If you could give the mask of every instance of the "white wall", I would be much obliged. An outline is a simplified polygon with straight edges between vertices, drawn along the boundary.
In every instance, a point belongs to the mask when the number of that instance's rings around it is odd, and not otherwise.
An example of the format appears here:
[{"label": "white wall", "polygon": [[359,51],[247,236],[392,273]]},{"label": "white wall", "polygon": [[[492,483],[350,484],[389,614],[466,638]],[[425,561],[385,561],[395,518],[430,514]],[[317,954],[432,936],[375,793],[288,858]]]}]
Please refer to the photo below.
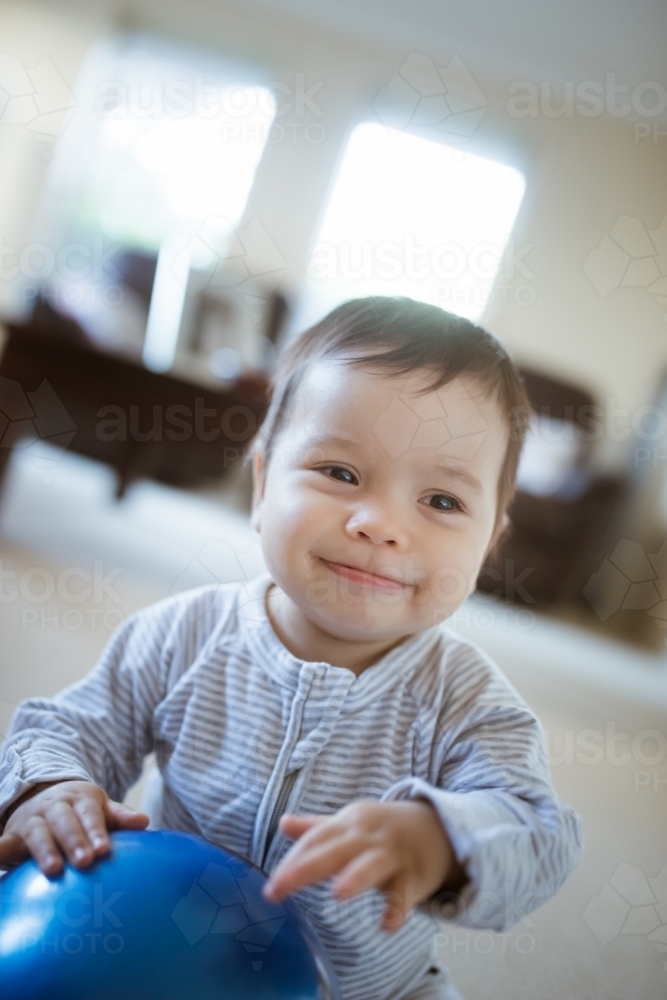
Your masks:
[{"label": "white wall", "polygon": [[[603,402],[610,396],[615,407],[632,412],[651,400],[667,362],[667,307],[643,287],[620,287],[602,298],[583,270],[584,261],[622,214],[639,219],[648,230],[657,228],[667,216],[667,175],[664,145],[634,141],[634,128],[600,119],[590,121],[576,118],[569,120],[524,120],[533,155],[528,171],[527,193],[515,230],[516,244],[531,243],[536,246],[527,258],[534,273],[535,303],[527,308],[511,301],[490,316],[490,326],[508,343],[518,357],[590,387]],[[606,437],[603,443],[610,463],[623,458],[624,444]],[[618,430],[628,422],[619,417]]]},{"label": "white wall", "polygon": [[[504,339],[519,360],[574,379],[629,414],[651,401],[667,356],[667,307],[643,287],[620,287],[602,299],[583,270],[584,261],[622,214],[641,220],[647,229],[656,229],[667,214],[664,147],[667,137],[636,139],[634,122],[598,117],[516,117],[508,112],[508,80],[491,80],[476,70],[474,76],[490,106],[465,148],[494,153],[520,166],[527,175],[527,192],[515,227],[514,247],[534,246],[522,257],[532,276],[516,274],[505,296],[490,307],[484,321]],[[245,216],[260,218],[287,263],[284,288],[298,290],[306,256],[348,132],[358,120],[373,116],[372,101],[409,54],[324,32],[304,24],[229,3],[140,0],[132,5],[133,23],[266,67],[267,80],[280,80],[295,88],[299,73],[307,87],[322,82],[313,99],[321,114],[304,113],[301,123],[321,123],[326,134],[323,142],[307,143],[299,126],[295,138],[267,146]],[[45,6],[29,3],[0,5],[0,50],[17,54],[30,67],[46,52],[71,87],[84,51],[94,38],[118,21],[112,4],[91,7],[74,2]],[[24,128],[0,124],[0,233],[6,243],[19,246],[28,239],[49,150]],[[607,434],[601,443],[599,462],[612,467],[625,461],[627,443]],[[515,299],[518,284],[526,287],[519,295],[535,300],[525,305]]]}]

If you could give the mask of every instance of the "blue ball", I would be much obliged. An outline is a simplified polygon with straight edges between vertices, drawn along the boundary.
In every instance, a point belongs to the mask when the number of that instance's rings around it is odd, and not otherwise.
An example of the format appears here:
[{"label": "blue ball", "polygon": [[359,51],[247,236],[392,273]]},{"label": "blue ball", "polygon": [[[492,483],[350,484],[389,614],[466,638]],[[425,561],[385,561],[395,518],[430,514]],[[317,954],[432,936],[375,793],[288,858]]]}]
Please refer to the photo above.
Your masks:
[{"label": "blue ball", "polygon": [[270,904],[261,894],[266,878],[258,869],[194,835],[170,831],[121,831],[111,834],[111,852],[82,871],[66,864],[62,875],[47,878],[31,859],[0,880],[0,998],[7,1000],[213,1000],[340,1000],[332,967],[312,927],[290,899]]}]

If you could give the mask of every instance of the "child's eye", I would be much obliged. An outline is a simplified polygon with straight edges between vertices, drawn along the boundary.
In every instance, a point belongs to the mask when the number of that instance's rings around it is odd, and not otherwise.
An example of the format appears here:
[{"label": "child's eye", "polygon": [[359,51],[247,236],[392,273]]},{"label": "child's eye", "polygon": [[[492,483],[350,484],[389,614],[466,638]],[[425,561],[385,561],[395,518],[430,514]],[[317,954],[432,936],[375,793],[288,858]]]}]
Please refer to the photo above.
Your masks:
[{"label": "child's eye", "polygon": [[319,469],[325,473],[331,473],[331,477],[347,483],[356,484],[356,478],[352,472],[346,468],[335,466],[329,466]]},{"label": "child's eye", "polygon": [[463,508],[459,501],[455,498],[447,495],[439,494],[434,494],[427,498],[428,502],[428,505],[437,510],[442,511],[463,510]]}]

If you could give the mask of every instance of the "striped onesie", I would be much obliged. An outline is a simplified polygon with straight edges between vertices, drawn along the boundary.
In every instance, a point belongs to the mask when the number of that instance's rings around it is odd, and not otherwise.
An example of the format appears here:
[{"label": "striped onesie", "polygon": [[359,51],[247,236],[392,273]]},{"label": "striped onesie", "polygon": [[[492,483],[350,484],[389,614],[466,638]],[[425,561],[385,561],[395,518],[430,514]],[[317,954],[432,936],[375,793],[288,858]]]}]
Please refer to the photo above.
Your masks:
[{"label": "striped onesie", "polygon": [[145,756],[154,750],[161,779],[151,825],[197,834],[271,872],[291,845],[277,827],[282,811],[330,814],[361,797],[385,801],[423,797],[433,804],[470,879],[455,901],[436,896],[416,907],[396,934],[379,930],[385,899],[376,889],[340,902],[331,893],[329,879],[294,894],[317,930],[338,974],[343,1000],[442,1000],[459,996],[435,954],[435,933],[445,920],[467,927],[504,930],[552,896],[578,861],[582,847],[579,815],[557,798],[550,781],[543,733],[533,713],[485,652],[441,624],[409,637],[358,676],[346,668],[300,660],[281,644],[267,616],[265,596],[272,579],[265,573],[249,582],[202,587],[168,598],[129,617],[114,633],[94,670],[50,699],[30,698],[16,709],[0,758],[0,829],[4,810],[35,783],[62,778],[91,780],[119,802],[140,775]]}]

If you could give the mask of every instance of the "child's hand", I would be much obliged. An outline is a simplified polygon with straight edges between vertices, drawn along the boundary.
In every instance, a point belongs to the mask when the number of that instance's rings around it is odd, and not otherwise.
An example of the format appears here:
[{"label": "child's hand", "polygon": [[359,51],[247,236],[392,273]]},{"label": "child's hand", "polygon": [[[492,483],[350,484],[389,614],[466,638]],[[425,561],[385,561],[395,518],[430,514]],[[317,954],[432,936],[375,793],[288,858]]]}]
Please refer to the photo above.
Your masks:
[{"label": "child's hand", "polygon": [[434,808],[427,801],[409,801],[382,803],[372,800],[360,800],[347,806],[332,816],[308,816],[284,815],[280,821],[280,830],[296,842],[277,866],[264,891],[267,898],[280,899],[306,885],[334,875],[333,891],[339,899],[350,898],[373,886],[387,894],[387,903],[381,927],[388,931],[397,930],[413,906],[426,899],[450,881],[458,888],[465,879],[465,874],[456,861],[448,838]]},{"label": "child's hand", "polygon": [[18,803],[12,806],[3,834],[0,838],[0,867],[17,864],[32,855],[43,872],[50,876],[60,872],[63,866],[63,858],[58,848],[62,849],[71,864],[81,868],[88,866],[97,856],[107,853],[110,846],[107,829],[132,828],[143,828],[150,822],[149,817],[111,799],[102,788],[88,781],[66,780],[31,789]]}]

